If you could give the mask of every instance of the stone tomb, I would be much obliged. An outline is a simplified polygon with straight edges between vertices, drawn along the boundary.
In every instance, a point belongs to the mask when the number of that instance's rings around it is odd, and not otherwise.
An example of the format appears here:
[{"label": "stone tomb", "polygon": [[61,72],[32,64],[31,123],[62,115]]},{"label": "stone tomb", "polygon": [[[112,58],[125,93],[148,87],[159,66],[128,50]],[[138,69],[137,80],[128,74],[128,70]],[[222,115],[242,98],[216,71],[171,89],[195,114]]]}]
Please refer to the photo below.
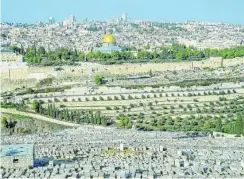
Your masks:
[{"label": "stone tomb", "polygon": [[33,149],[33,144],[17,144],[15,145],[1,145],[1,167],[8,168],[27,168],[31,166],[33,166],[33,160],[34,156]]}]

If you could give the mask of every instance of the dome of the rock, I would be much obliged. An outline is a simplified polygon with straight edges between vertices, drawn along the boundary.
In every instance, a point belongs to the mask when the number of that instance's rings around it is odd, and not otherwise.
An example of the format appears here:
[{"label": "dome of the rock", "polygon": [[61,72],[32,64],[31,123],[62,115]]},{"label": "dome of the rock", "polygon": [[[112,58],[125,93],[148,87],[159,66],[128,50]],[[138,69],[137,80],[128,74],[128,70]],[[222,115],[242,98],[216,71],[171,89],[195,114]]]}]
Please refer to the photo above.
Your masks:
[{"label": "dome of the rock", "polygon": [[106,34],[103,38],[102,42],[105,43],[116,43],[116,40],[113,35],[109,34]]}]

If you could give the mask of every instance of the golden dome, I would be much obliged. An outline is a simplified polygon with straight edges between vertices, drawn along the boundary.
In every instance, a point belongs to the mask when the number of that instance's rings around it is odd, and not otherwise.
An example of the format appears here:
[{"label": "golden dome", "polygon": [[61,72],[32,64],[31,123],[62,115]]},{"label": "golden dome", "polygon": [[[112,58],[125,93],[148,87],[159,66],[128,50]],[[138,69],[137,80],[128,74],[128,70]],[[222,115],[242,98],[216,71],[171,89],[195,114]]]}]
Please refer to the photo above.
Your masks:
[{"label": "golden dome", "polygon": [[102,42],[105,43],[116,43],[116,40],[113,35],[109,34],[106,34],[103,38]]}]

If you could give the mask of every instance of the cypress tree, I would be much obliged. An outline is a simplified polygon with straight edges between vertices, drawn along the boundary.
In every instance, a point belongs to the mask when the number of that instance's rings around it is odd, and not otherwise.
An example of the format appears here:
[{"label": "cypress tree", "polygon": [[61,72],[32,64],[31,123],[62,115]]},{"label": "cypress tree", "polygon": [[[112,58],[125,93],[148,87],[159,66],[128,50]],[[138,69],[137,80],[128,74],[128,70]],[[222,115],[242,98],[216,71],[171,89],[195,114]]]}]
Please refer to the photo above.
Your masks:
[{"label": "cypress tree", "polygon": [[72,121],[74,121],[74,116],[73,111],[70,111],[70,121],[74,122]]},{"label": "cypress tree", "polygon": [[240,135],[244,133],[244,130],[243,117],[240,115],[239,114],[235,123],[235,134]]},{"label": "cypress tree", "polygon": [[218,132],[222,132],[222,121],[219,117],[216,123],[216,131]]}]

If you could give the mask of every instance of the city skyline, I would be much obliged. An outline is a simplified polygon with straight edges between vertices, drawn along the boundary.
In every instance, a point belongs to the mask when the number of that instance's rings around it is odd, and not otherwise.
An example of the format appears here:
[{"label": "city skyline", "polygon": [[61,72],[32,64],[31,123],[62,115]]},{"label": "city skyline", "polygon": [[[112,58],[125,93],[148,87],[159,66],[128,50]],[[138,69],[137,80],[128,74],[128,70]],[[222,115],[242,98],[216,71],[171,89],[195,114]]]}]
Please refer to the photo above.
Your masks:
[{"label": "city skyline", "polygon": [[229,0],[216,0],[213,2],[209,0],[204,1],[200,0],[195,1],[193,0],[178,1],[180,0],[167,1],[163,0],[163,1],[156,0],[150,1],[129,1],[129,0],[114,2],[112,0],[100,1],[93,0],[88,2],[82,2],[74,0],[72,2],[64,0],[54,0],[50,1],[44,0],[37,0],[34,5],[30,0],[15,1],[17,0],[2,0],[2,15],[1,22],[24,23],[36,23],[38,20],[46,22],[50,16],[54,17],[56,21],[62,21],[71,15],[75,16],[78,22],[82,22],[86,17],[89,20],[101,20],[106,21],[113,18],[120,17],[123,12],[127,13],[129,18],[136,20],[164,21],[173,22],[197,21],[220,22],[234,24],[244,24],[244,18],[243,20],[244,13],[242,10],[244,3],[240,0],[236,0],[234,4]]}]

